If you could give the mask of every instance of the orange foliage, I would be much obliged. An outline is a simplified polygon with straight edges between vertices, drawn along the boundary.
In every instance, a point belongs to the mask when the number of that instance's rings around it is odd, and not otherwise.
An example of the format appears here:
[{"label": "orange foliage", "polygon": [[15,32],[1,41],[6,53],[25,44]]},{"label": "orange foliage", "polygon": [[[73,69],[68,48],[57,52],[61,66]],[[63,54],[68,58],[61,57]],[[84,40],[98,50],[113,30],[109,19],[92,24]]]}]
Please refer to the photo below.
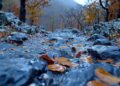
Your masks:
[{"label": "orange foliage", "polygon": [[86,18],[85,16],[86,20],[86,23],[90,24],[93,23],[94,19],[95,21],[96,13],[96,3],[95,2],[89,5],[88,6],[86,10],[86,14],[85,12],[86,16]]},{"label": "orange foliage", "polygon": [[85,20],[86,24],[91,25],[89,24],[99,23],[99,21],[103,19],[103,11],[100,7],[98,2],[96,1],[94,1],[94,2],[87,6],[87,8],[85,10]]},{"label": "orange foliage", "polygon": [[115,19],[119,17],[118,16],[120,9],[120,1],[118,0],[109,0],[111,4],[109,7],[109,12],[110,12],[109,16],[109,20]]},{"label": "orange foliage", "polygon": [[94,81],[89,81],[87,84],[87,86],[109,86],[107,85],[106,84],[102,82],[97,80],[92,80]]},{"label": "orange foliage", "polygon": [[20,13],[19,12],[20,9],[18,5],[19,4],[14,4],[11,9],[12,9],[12,10],[15,14],[18,18]]},{"label": "orange foliage", "polygon": [[102,81],[110,85],[114,85],[120,83],[120,78],[114,76],[109,73],[104,69],[103,68],[100,68],[96,69],[96,76]]}]

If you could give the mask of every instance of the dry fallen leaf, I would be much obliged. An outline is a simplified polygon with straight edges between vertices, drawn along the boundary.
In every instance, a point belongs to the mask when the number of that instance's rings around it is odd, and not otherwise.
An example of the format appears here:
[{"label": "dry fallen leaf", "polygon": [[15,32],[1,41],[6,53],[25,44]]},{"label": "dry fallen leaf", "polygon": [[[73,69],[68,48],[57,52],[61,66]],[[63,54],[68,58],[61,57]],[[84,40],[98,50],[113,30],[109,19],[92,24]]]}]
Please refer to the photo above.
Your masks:
[{"label": "dry fallen leaf", "polygon": [[74,63],[72,63],[69,59],[62,57],[60,58],[55,58],[55,60],[57,63],[67,67],[76,67],[78,65]]},{"label": "dry fallen leaf", "polygon": [[39,57],[48,62],[48,64],[54,64],[54,60],[50,58],[47,54],[45,54]]},{"label": "dry fallen leaf", "polygon": [[108,86],[108,85],[102,82],[97,80],[92,80],[94,81],[89,81],[87,84],[87,86]]},{"label": "dry fallen leaf", "polygon": [[62,57],[60,58],[55,58],[55,61],[59,63],[69,61],[69,59],[67,58]]},{"label": "dry fallen leaf", "polygon": [[102,81],[110,85],[112,85],[120,83],[120,78],[114,76],[109,73],[104,69],[103,68],[100,68],[96,69],[96,76]]},{"label": "dry fallen leaf", "polygon": [[111,59],[106,59],[108,60],[97,60],[97,62],[103,62],[107,63],[111,63],[115,62]]},{"label": "dry fallen leaf", "polygon": [[61,73],[65,71],[66,67],[63,66],[58,64],[50,64],[49,66],[48,64],[48,69],[55,72],[60,72]]},{"label": "dry fallen leaf", "polygon": [[94,63],[93,58],[92,56],[87,56],[86,59],[87,62],[90,63]]},{"label": "dry fallen leaf", "polygon": [[77,58],[81,58],[79,57],[87,51],[82,51],[78,52],[75,56]]},{"label": "dry fallen leaf", "polygon": [[48,69],[55,72],[64,72],[66,69],[66,67],[74,67],[79,66],[77,64],[73,63],[68,59],[64,57],[51,59],[47,54],[42,55],[40,58],[42,58],[42,59],[48,62]]}]

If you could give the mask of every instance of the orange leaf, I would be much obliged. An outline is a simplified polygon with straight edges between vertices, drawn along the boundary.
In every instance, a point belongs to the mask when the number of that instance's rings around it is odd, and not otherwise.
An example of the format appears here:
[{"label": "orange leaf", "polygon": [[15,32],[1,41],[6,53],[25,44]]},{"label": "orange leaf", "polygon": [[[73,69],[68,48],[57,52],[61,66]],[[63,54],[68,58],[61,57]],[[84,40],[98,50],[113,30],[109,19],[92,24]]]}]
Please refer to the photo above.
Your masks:
[{"label": "orange leaf", "polygon": [[55,58],[55,60],[57,63],[67,67],[74,67],[78,65],[74,64],[70,61],[69,60],[69,59],[62,57],[60,58]]},{"label": "orange leaf", "polygon": [[61,73],[65,71],[66,67],[62,66],[58,64],[50,64],[52,65],[48,65],[48,69],[55,72],[60,72]]},{"label": "orange leaf", "polygon": [[87,56],[86,60],[87,60],[88,63],[94,63],[92,56]]},{"label": "orange leaf", "polygon": [[112,59],[109,59],[105,60],[97,60],[97,62],[102,62],[109,63],[113,63],[113,60]]},{"label": "orange leaf", "polygon": [[47,54],[45,54],[39,57],[48,62],[48,64],[54,64],[54,60],[50,58]]},{"label": "orange leaf", "polygon": [[104,69],[103,68],[99,68],[97,69],[96,70],[96,75],[99,79],[100,77],[100,80],[110,85],[112,85],[120,83],[120,78],[118,78],[114,76],[109,73]]},{"label": "orange leaf", "polygon": [[97,80],[92,80],[94,81],[89,81],[87,84],[87,86],[108,86],[108,85],[102,82]]}]

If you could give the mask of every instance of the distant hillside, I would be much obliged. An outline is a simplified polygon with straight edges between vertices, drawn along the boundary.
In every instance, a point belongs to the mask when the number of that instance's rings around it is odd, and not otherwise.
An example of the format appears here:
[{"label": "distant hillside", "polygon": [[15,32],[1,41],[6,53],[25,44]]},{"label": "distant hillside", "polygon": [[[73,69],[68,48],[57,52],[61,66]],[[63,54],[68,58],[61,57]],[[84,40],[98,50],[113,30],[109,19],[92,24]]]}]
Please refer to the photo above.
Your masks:
[{"label": "distant hillside", "polygon": [[61,14],[64,14],[65,10],[72,8],[76,8],[77,7],[81,5],[79,5],[72,0],[51,0],[50,5],[49,7],[44,8],[44,14],[40,20],[41,20],[41,24],[46,26],[47,24],[48,29],[51,25],[51,23],[55,23],[56,25],[56,27],[53,28],[57,28],[57,24],[58,26],[59,22],[58,18],[59,18]]}]

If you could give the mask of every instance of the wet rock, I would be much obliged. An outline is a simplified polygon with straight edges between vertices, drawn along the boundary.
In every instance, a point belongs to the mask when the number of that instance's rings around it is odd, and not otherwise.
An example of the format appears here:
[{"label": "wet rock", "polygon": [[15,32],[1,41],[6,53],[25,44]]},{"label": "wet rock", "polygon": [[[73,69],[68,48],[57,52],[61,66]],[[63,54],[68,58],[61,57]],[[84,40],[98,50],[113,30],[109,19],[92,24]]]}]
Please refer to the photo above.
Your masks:
[{"label": "wet rock", "polygon": [[21,86],[26,85],[30,83],[31,83],[32,79],[31,81],[32,77],[31,72],[22,71],[14,69],[7,69],[3,71],[0,71],[0,86],[11,86],[9,85],[14,86]]},{"label": "wet rock", "polygon": [[49,42],[57,42],[57,41],[61,42],[63,39],[64,38],[58,37],[49,37]]},{"label": "wet rock", "polygon": [[39,76],[41,74],[46,72],[47,70],[46,66],[47,68],[47,64],[45,62],[41,61],[40,62],[36,62],[33,64],[32,65],[32,70],[35,76]]},{"label": "wet rock", "polygon": [[120,77],[120,68],[119,67],[115,67],[114,70],[114,72],[113,72],[115,76]]},{"label": "wet rock", "polygon": [[19,31],[29,34],[34,34],[38,32],[37,28],[39,27],[35,26],[32,26],[25,24],[21,24],[20,26],[16,27],[17,31]]},{"label": "wet rock", "polygon": [[107,39],[99,39],[95,40],[95,41],[93,45],[111,45],[111,42]]},{"label": "wet rock", "polygon": [[72,29],[72,33],[75,34],[77,34],[81,32],[77,29]]},{"label": "wet rock", "polygon": [[7,20],[3,11],[0,11],[0,25],[2,25],[6,24],[6,22]]},{"label": "wet rock", "polygon": [[11,35],[7,37],[7,42],[14,43],[18,44],[18,45],[23,43],[24,40],[25,42],[28,38],[28,35],[24,33],[17,32],[13,32],[10,34]]},{"label": "wet rock", "polygon": [[59,53],[61,57],[72,58],[73,58],[73,55],[70,48],[65,49],[67,50],[63,49],[59,50]]},{"label": "wet rock", "polygon": [[0,59],[0,86],[23,86],[27,85],[32,82],[32,79],[33,75],[31,70],[31,66],[27,64],[28,62],[28,60],[23,58],[19,59],[21,58],[3,58],[5,59]]},{"label": "wet rock", "polygon": [[[89,80],[93,79],[94,75],[94,67],[92,66],[88,66],[90,67],[82,68],[78,68],[74,69],[67,73],[65,75],[63,78],[62,83],[60,83],[60,86],[86,86],[86,84]],[[90,73],[88,73],[89,70]]]},{"label": "wet rock", "polygon": [[93,56],[94,58],[99,59],[105,59],[103,60],[108,59],[110,58],[114,60],[119,60],[120,56],[120,47],[114,46],[108,46],[100,45],[96,45],[92,47],[93,48],[88,49],[89,54]]},{"label": "wet rock", "polygon": [[86,40],[90,41],[94,41],[98,39],[107,39],[103,36],[98,34],[95,34],[93,35],[89,38]]},{"label": "wet rock", "polygon": [[47,74],[43,73],[45,74],[42,74],[39,78],[38,84],[41,86],[59,86],[58,83],[59,82],[57,82],[51,77]]},{"label": "wet rock", "polygon": [[3,12],[4,17],[2,18],[4,18],[4,22],[6,22],[3,24],[8,25],[14,25],[12,26],[18,25],[22,23],[19,19],[19,18],[14,15],[13,13],[7,12]]},{"label": "wet rock", "polygon": [[84,28],[84,33],[87,34],[91,35],[96,33],[102,35],[106,37],[108,37],[115,34],[120,34],[120,27],[119,29],[120,25],[120,19],[116,19],[108,22],[102,22],[98,24],[95,24],[95,25]]},{"label": "wet rock", "polygon": [[112,65],[110,65],[106,63],[94,63],[96,64],[86,65],[82,66],[71,70],[62,77],[64,78],[60,81],[62,81],[60,84],[60,86],[86,86],[87,82],[89,81],[97,78],[95,74],[95,70],[100,67],[104,68],[104,69],[113,74],[113,69]]}]

